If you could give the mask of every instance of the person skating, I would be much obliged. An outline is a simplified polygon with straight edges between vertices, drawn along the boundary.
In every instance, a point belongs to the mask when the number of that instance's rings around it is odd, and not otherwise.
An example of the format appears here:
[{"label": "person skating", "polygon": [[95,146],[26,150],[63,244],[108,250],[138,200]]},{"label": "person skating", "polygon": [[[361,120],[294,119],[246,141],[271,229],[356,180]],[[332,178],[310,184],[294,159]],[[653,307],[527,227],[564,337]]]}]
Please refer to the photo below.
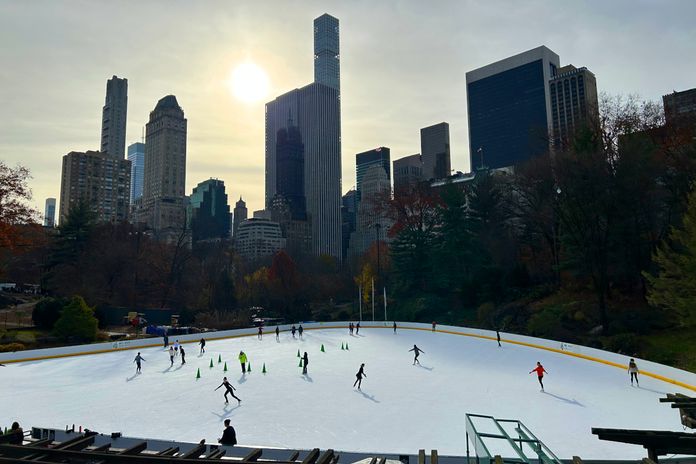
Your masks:
[{"label": "person skating", "polygon": [[420,365],[420,363],[418,360],[419,354],[425,352],[420,349],[414,344],[414,347],[408,351],[413,351],[415,356],[414,359],[413,365],[417,364],[416,363]]},{"label": "person skating", "polygon": [[224,423],[225,427],[222,437],[218,441],[221,445],[228,446],[233,446],[237,444],[236,435],[235,429],[230,425],[230,419],[225,419]]},{"label": "person skating", "polygon": [[531,374],[535,372],[537,373],[539,383],[541,386],[541,391],[544,391],[543,379],[544,373],[548,373],[541,364],[540,362],[537,362],[537,366],[529,373]]},{"label": "person skating", "polygon": [[175,352],[173,346],[170,346],[169,349],[170,363],[170,367],[173,366],[174,359],[175,355]]},{"label": "person skating", "polygon": [[354,383],[353,387],[355,388],[356,384],[359,391],[360,390],[362,378],[367,376],[366,375],[364,371],[364,363],[362,363],[359,370],[356,375],[356,380]]},{"label": "person skating", "polygon": [[291,331],[293,339],[295,339],[296,327],[295,329],[294,323],[291,328]]},{"label": "person skating", "polygon": [[496,334],[498,346],[501,347],[501,339],[499,329],[496,328]]},{"label": "person skating", "polygon": [[304,352],[303,359],[303,375],[306,375],[307,373],[308,359],[308,353],[306,352]]},{"label": "person skating", "polygon": [[262,326],[259,326],[258,331],[257,338],[260,340],[262,340],[263,333],[263,329]]},{"label": "person skating", "polygon": [[135,357],[134,361],[136,364],[136,373],[139,374],[141,373],[141,361],[145,361],[144,360],[141,355],[140,352],[138,352],[136,357]]},{"label": "person skating", "polygon": [[396,334],[397,330],[397,325],[395,321],[394,320],[393,327],[393,333]]},{"label": "person skating", "polygon": [[354,324],[351,322],[350,322],[348,327],[349,329],[349,333],[352,337],[354,329]]},{"label": "person skating", "polygon": [[201,338],[200,342],[199,340],[200,350],[199,354],[201,354],[205,353],[205,349],[206,341],[204,338]]},{"label": "person skating", "polygon": [[185,360],[185,353],[183,345],[180,347],[181,361],[181,365],[184,365],[186,363]]},{"label": "person skating", "polygon": [[242,351],[241,350],[238,357],[241,367],[243,375],[244,373],[245,375],[246,371],[247,355]]},{"label": "person skating", "polygon": [[360,325],[359,321],[357,324],[356,322],[355,329],[355,334],[358,335],[359,333]]},{"label": "person skating", "polygon": [[303,332],[304,330],[301,324],[300,323],[298,330],[299,338],[302,339]]},{"label": "person skating", "polygon": [[228,404],[229,402],[227,396],[229,394],[238,401],[238,404],[241,404],[241,399],[237,397],[234,393],[235,388],[231,385],[227,379],[228,378],[224,376],[222,384],[216,388],[215,391],[223,386],[225,386],[226,390],[224,395],[225,399],[225,403]]},{"label": "person skating", "polygon": [[436,323],[434,320],[432,323],[432,331],[435,332],[436,330]]},{"label": "person skating", "polygon": [[167,348],[169,345],[169,341],[167,333],[166,332],[163,334],[163,338],[164,348]]},{"label": "person skating", "polygon": [[179,352],[180,344],[177,338],[173,346],[174,347],[175,355],[178,356]]},{"label": "person skating", "polygon": [[279,337],[280,331],[278,326],[276,326],[275,332],[276,336],[276,340],[279,341]]},{"label": "person skating", "polygon": [[636,386],[639,386],[638,377],[639,370],[633,358],[631,358],[628,365],[628,372],[630,375],[630,379],[632,387],[633,385],[634,378],[636,382]]}]

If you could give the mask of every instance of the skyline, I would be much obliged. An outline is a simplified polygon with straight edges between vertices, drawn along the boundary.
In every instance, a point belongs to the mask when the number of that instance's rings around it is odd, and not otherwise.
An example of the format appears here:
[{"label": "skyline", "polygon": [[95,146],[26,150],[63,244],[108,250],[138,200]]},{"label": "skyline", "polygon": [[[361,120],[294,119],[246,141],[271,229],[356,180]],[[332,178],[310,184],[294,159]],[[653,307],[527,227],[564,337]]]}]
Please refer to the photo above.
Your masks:
[{"label": "skyline", "polygon": [[[658,100],[664,94],[696,87],[696,63],[687,57],[696,55],[696,33],[688,22],[696,12],[696,4],[688,2],[595,2],[569,5],[557,12],[552,2],[538,1],[512,6],[504,3],[440,2],[437,9],[413,2],[389,4],[308,2],[289,11],[279,10],[281,3],[233,5],[215,1],[194,4],[154,2],[122,8],[103,2],[0,2],[0,41],[13,46],[0,48],[0,58],[9,65],[0,70],[0,153],[8,165],[23,164],[32,170],[33,206],[42,213],[45,198],[60,196],[60,159],[70,151],[98,150],[106,80],[115,75],[129,79],[127,145],[140,141],[143,126],[156,102],[167,94],[175,94],[189,121],[186,195],[200,182],[212,177],[225,181],[230,198],[244,197],[251,211],[264,208],[264,103],[312,80],[312,20],[327,12],[341,21],[342,194],[355,185],[355,154],[381,146],[391,147],[392,161],[420,151],[420,129],[444,121],[450,124],[452,170],[469,171],[465,72],[544,44],[559,55],[561,65],[585,66],[596,75],[598,91],[611,94],[639,94],[643,99]],[[233,97],[226,83],[233,68],[248,60],[267,71],[271,92],[260,102],[244,103]],[[32,17],[31,32],[25,18]]]}]

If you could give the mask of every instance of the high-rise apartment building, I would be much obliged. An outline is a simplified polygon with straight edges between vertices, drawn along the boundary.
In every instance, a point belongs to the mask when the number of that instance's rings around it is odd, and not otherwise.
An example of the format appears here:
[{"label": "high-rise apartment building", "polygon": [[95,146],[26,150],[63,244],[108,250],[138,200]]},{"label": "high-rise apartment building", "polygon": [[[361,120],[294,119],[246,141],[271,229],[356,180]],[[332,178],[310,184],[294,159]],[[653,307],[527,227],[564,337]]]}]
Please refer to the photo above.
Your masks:
[{"label": "high-rise apartment building", "polygon": [[386,216],[380,205],[383,196],[390,192],[391,186],[385,171],[381,165],[371,165],[364,176],[356,217],[356,228],[350,239],[350,256],[361,256],[377,240],[386,241],[388,230],[391,226],[391,222]]},{"label": "high-rise apartment building", "polygon": [[303,220],[307,219],[306,208],[304,174],[304,145],[302,141],[302,135],[297,126],[293,125],[292,117],[288,117],[287,127],[279,129],[276,136],[276,196],[282,197],[286,202],[293,220]]},{"label": "high-rise apartment building", "polygon": [[136,142],[128,146],[127,158],[131,163],[131,181],[130,202],[132,204],[143,195],[144,168],[145,144],[140,142]]},{"label": "high-rise apartment building", "polygon": [[663,102],[666,121],[667,125],[679,124],[683,123],[692,124],[696,123],[696,88],[690,90],[675,92],[663,96]]},{"label": "high-rise apartment building", "polygon": [[281,249],[285,248],[285,240],[282,235],[281,229],[278,223],[266,218],[255,217],[242,220],[236,233],[235,246],[238,253],[245,258],[250,260],[254,260],[273,255]]},{"label": "high-rise apartment building", "polygon": [[233,211],[233,236],[236,239],[239,224],[244,220],[247,219],[248,212],[246,204],[240,195],[240,199],[236,202],[235,207]]},{"label": "high-rise apartment building", "polygon": [[188,198],[187,215],[193,242],[208,240],[222,240],[230,236],[230,210],[224,182],[220,180],[211,178],[198,184]]},{"label": "high-rise apartment building", "polygon": [[127,107],[127,90],[128,88],[127,79],[118,77],[114,75],[111,79],[107,81],[105,102],[102,114],[101,141],[101,152],[117,158],[124,158],[125,153],[126,135]]},{"label": "high-rise apartment building", "polygon": [[599,123],[597,86],[594,74],[584,67],[577,68],[571,64],[558,69],[556,75],[551,77],[549,84],[551,99],[552,141],[554,149],[561,149],[566,146],[576,130],[582,127],[596,127]]},{"label": "high-rise apartment building", "polygon": [[161,98],[151,113],[146,128],[143,197],[137,213],[137,222],[146,224],[157,235],[166,240],[174,238],[186,226],[185,212],[186,147],[187,135],[187,120],[174,95],[169,95]]},{"label": "high-rise apartment building", "polygon": [[449,124],[444,122],[420,129],[421,157],[423,168],[423,176],[426,180],[447,178],[451,172],[450,145]]},{"label": "high-rise apartment building", "polygon": [[391,181],[391,173],[390,150],[388,147],[380,147],[356,154],[356,189],[358,193],[358,197],[360,195],[363,179],[368,170],[372,166],[381,166],[385,172],[388,181]]},{"label": "high-rise apartment building", "polygon": [[55,227],[56,198],[47,198],[45,201],[44,224],[44,227],[52,228]]},{"label": "high-rise apartment building", "polygon": [[552,130],[550,81],[557,73],[560,61],[558,55],[544,46],[536,48],[466,73],[470,152],[472,171],[481,167],[498,168],[512,166],[535,156],[548,152]]},{"label": "high-rise apartment building", "polygon": [[342,205],[341,209],[342,221],[342,234],[343,256],[347,258],[351,234],[356,231],[357,210],[358,206],[357,191],[352,189],[342,196]]},{"label": "high-rise apartment building", "polygon": [[397,194],[411,189],[420,182],[424,180],[423,171],[423,166],[420,154],[415,154],[398,159],[393,162],[393,175],[394,193]]},{"label": "high-rise apartment building", "polygon": [[60,218],[61,224],[67,217],[70,210],[81,202],[87,205],[96,215],[96,219],[101,222],[118,222],[127,220],[129,211],[130,185],[131,161],[117,158],[97,151],[87,151],[85,152],[71,152],[63,156],[61,184],[60,209]]},{"label": "high-rise apartment building", "polygon": [[[266,208],[270,209],[277,191],[278,181],[277,163],[278,131],[287,125],[288,115],[292,116],[294,124],[301,135],[304,148],[304,191],[306,202],[306,209],[311,225],[312,254],[333,256],[340,260],[342,256],[341,215],[341,137],[338,53],[338,20],[328,15],[323,15],[315,21],[315,51],[332,50],[335,54],[332,59],[329,53],[319,53],[315,60],[315,82],[287,93],[266,104],[265,135],[265,191]],[[325,27],[328,23],[335,26]]]}]

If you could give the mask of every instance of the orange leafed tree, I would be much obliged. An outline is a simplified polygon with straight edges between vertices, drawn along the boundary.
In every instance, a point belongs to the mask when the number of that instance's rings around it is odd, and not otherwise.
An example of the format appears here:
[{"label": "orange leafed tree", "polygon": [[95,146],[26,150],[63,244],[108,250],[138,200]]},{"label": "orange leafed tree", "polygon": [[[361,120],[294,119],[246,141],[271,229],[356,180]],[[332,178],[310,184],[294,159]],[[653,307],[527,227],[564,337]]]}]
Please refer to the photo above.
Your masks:
[{"label": "orange leafed tree", "polygon": [[38,213],[26,204],[32,197],[28,182],[30,175],[29,170],[21,165],[14,168],[9,167],[4,161],[0,160],[0,248],[13,249],[18,246],[27,245],[22,242],[29,237],[21,233],[21,226],[35,223]]}]

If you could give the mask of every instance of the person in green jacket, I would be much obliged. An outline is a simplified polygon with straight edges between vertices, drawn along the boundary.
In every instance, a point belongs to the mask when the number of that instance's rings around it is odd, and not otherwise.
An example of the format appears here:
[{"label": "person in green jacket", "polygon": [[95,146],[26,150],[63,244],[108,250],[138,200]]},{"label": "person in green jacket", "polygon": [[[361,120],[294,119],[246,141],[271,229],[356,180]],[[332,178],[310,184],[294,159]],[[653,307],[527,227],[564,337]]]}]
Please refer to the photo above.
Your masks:
[{"label": "person in green jacket", "polygon": [[246,371],[247,355],[242,351],[241,350],[238,357],[241,367],[243,375],[244,373],[245,375]]}]

